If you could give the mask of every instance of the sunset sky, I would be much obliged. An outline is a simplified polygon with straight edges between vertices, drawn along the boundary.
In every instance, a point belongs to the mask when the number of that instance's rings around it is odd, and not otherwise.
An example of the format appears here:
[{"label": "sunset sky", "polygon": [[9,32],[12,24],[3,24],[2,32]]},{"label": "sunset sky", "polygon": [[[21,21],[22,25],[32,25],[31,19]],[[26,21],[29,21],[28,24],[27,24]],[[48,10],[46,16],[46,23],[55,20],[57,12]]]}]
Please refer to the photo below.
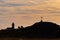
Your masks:
[{"label": "sunset sky", "polygon": [[14,22],[16,27],[15,27],[16,29],[18,25],[19,26],[23,25],[24,27],[29,26],[35,23],[35,22],[39,22],[41,19],[41,17],[43,17],[43,21],[47,21],[55,23],[60,25],[60,0],[0,0],[0,29],[4,29],[8,27],[11,27],[11,23]]}]

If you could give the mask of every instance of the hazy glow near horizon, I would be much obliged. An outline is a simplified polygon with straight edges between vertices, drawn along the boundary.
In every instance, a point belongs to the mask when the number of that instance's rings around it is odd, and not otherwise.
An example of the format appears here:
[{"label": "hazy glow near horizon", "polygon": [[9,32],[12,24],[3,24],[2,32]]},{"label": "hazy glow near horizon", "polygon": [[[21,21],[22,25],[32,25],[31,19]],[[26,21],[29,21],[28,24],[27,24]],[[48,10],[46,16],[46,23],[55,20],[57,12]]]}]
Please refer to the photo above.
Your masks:
[{"label": "hazy glow near horizon", "polygon": [[0,29],[6,28],[11,26],[11,24],[13,21],[16,25],[16,29],[18,25],[19,26],[22,26],[20,25],[27,26],[34,24],[32,23],[39,22],[41,20],[41,16],[42,16],[44,21],[48,21],[56,23],[60,25],[60,0],[0,0]]}]

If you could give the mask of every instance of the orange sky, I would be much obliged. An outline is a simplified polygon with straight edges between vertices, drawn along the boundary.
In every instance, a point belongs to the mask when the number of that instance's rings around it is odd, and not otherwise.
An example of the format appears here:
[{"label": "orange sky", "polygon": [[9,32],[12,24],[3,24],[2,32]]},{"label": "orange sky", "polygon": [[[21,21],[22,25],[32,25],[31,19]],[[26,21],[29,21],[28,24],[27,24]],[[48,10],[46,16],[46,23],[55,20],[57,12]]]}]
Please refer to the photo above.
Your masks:
[{"label": "orange sky", "polygon": [[48,21],[56,23],[60,25],[60,0],[0,0],[0,29],[3,29],[11,26],[11,23],[14,22],[17,29],[18,24],[19,26],[23,25],[25,27],[31,25],[36,22],[39,22],[41,20],[41,16],[42,16],[44,21]]}]

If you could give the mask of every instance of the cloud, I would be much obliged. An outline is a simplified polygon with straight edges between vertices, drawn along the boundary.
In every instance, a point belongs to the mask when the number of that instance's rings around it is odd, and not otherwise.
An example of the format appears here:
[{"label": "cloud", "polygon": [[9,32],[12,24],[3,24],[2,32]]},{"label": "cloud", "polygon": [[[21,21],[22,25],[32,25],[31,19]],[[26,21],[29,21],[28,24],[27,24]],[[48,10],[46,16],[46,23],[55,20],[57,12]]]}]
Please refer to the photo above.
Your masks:
[{"label": "cloud", "polygon": [[9,10],[4,9],[0,9],[0,12],[7,12]]},{"label": "cloud", "polygon": [[6,4],[6,6],[31,6],[33,4],[19,4],[9,3],[11,4]]},{"label": "cloud", "polygon": [[[16,14],[26,14],[26,13],[34,13],[35,14],[35,13],[60,13],[59,11],[60,11],[60,9],[55,7],[55,6],[49,6],[50,5],[50,2],[54,2],[49,0],[26,0],[26,1],[25,0],[15,0],[15,1],[14,0],[0,0],[1,3],[0,3],[0,6],[1,8],[0,8],[0,13],[4,13],[5,14],[5,13],[11,14],[11,15],[16,13]],[[47,5],[45,5],[45,2]],[[9,9],[11,7],[11,9]],[[48,4],[49,3],[49,5]],[[21,2],[20,2],[21,1]],[[25,7],[26,6],[26,7]],[[12,8],[13,7],[13,8]]]},{"label": "cloud", "polygon": [[31,6],[33,4],[17,4],[12,3],[8,4],[0,4],[0,6],[6,7],[6,6],[10,7],[13,6],[11,7],[22,6]]},{"label": "cloud", "polygon": [[5,6],[3,7],[8,6],[28,6],[39,5],[47,3],[47,1],[50,1],[48,0],[0,0],[0,6]]},{"label": "cloud", "polygon": [[27,16],[22,16],[23,19],[28,20],[32,18],[33,17]]},{"label": "cloud", "polygon": [[0,3],[4,3],[4,1],[2,0],[0,0]]},{"label": "cloud", "polygon": [[[34,4],[28,3],[28,2],[24,1],[21,0],[19,1],[19,0],[17,1],[16,0],[13,1],[13,0],[10,0],[10,1],[9,0],[0,0],[0,6],[5,7],[8,6],[9,8],[10,6],[15,7],[15,6],[32,6]],[[21,1],[21,2],[20,2]],[[19,2],[19,3],[18,3]]]},{"label": "cloud", "polygon": [[42,13],[44,11],[40,10],[16,10],[15,13],[18,14],[27,14],[32,13],[30,14],[35,13],[33,14],[38,13]]}]

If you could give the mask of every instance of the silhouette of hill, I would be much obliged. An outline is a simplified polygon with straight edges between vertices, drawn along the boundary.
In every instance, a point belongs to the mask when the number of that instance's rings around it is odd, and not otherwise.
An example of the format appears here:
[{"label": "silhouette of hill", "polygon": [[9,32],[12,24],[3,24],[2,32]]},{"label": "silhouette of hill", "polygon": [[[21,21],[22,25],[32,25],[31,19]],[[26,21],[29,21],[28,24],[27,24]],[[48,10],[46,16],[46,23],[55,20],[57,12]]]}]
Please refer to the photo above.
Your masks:
[{"label": "silhouette of hill", "polygon": [[[58,35],[59,29],[59,25],[49,22],[38,22],[34,24],[35,25],[30,26],[29,30],[30,28],[30,33],[28,35],[31,33],[33,33],[31,34],[35,36],[33,37],[57,37]],[[30,34],[30,36],[31,36],[31,35]]]},{"label": "silhouette of hill", "polygon": [[42,20],[39,22],[37,22],[32,25],[25,28],[23,26],[19,27],[18,28],[18,29],[13,28],[15,27],[14,21],[12,24],[12,27],[10,28],[5,29],[1,30],[0,31],[0,37],[21,37],[34,38],[59,38],[60,36],[60,29],[59,25],[55,24],[57,23],[47,22],[43,22]]}]

